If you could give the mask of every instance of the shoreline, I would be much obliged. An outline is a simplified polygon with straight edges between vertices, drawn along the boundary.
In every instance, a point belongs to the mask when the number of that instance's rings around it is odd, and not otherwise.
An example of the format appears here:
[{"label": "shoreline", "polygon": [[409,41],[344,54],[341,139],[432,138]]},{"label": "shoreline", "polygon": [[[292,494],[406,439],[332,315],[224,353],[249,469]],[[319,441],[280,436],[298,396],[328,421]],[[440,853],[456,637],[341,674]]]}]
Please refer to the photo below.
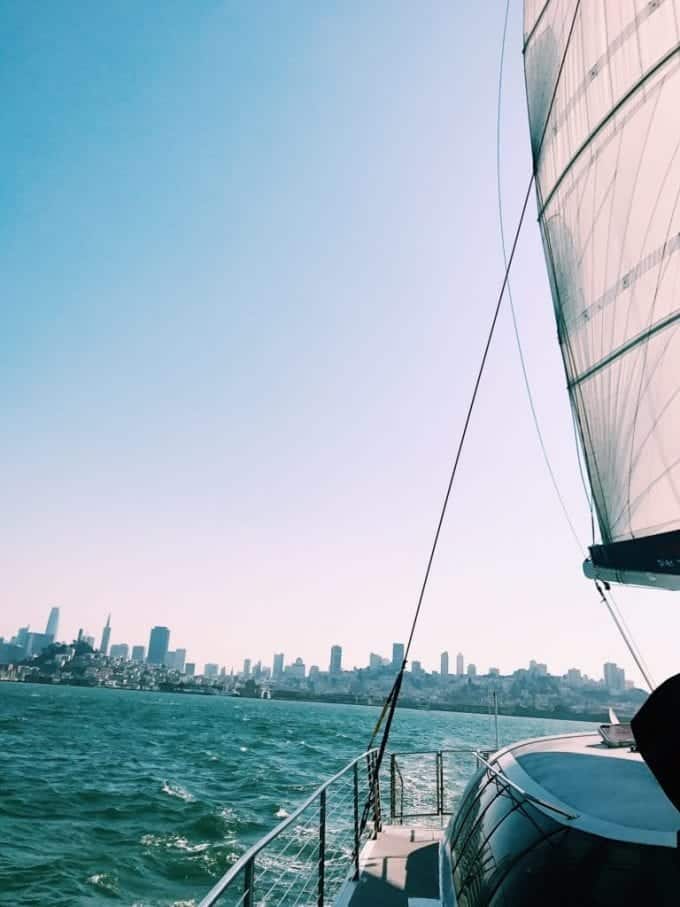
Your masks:
[{"label": "shoreline", "polygon": [[[72,687],[88,689],[99,689],[135,693],[176,693],[182,695],[194,695],[234,699],[259,700],[259,696],[236,696],[210,688],[183,688],[159,689],[122,687],[112,687],[98,684],[52,683],[48,681],[26,680],[15,680],[7,678],[0,678],[0,683],[27,684],[44,687]],[[498,717],[506,717],[563,720],[600,724],[609,722],[607,712],[575,712],[565,709],[557,709],[550,711],[536,709],[510,708],[506,709],[499,706]],[[340,694],[328,696],[318,696],[286,690],[272,691],[271,699],[261,701],[286,701],[345,705],[381,708],[383,702],[373,701],[371,697],[360,698],[355,696]],[[427,703],[403,698],[399,707],[419,711],[429,711],[487,715],[491,714],[487,706],[461,703],[446,704],[438,702]]]}]

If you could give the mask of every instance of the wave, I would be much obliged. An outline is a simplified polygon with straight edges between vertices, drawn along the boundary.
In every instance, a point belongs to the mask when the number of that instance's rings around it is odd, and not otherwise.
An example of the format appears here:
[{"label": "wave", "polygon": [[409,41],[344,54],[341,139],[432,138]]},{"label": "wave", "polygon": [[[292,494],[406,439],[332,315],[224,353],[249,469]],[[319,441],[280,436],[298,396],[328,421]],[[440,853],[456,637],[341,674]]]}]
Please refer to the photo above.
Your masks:
[{"label": "wave", "polygon": [[178,798],[188,803],[195,801],[195,797],[188,791],[180,785],[176,783],[164,781],[162,788],[161,787],[162,792],[170,796]]}]

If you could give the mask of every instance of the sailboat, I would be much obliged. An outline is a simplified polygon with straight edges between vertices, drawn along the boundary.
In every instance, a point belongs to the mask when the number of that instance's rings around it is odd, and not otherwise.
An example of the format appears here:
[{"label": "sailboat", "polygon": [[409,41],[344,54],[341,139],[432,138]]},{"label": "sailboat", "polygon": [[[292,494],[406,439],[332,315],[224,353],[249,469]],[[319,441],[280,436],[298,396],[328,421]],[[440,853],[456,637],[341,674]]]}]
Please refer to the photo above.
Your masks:
[{"label": "sailboat", "polygon": [[[680,0],[525,0],[523,53],[536,204],[565,375],[600,539],[591,545],[583,569],[605,595],[610,583],[680,590]],[[438,860],[427,870],[437,877],[416,893],[418,902],[453,907],[619,907],[623,905],[675,907],[680,903],[680,674],[654,691],[628,726],[612,714],[609,723],[592,732],[539,738],[513,744],[491,754],[478,754],[479,766],[440,841]],[[345,905],[417,903],[408,893],[408,863],[403,889],[379,887],[380,872],[362,887],[357,803],[355,794],[356,871],[335,902]],[[244,856],[246,904],[253,893],[253,867],[259,851]],[[372,860],[380,863],[380,821],[376,813]],[[324,857],[320,844],[318,902],[324,904]],[[417,838],[416,828],[399,845],[407,850]],[[224,881],[215,888],[215,896],[226,890]]]}]

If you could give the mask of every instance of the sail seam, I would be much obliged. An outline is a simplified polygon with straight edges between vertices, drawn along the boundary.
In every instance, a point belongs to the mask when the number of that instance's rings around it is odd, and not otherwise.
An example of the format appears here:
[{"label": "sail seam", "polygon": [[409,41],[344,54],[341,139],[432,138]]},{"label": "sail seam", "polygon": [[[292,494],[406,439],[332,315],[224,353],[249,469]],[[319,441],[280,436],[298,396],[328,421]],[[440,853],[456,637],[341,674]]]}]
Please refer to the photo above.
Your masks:
[{"label": "sail seam", "polygon": [[568,386],[570,390],[585,381],[653,336],[671,326],[680,320],[680,309],[655,324],[618,348],[580,375],[569,381]]},{"label": "sail seam", "polygon": [[638,36],[638,30],[642,24],[661,8],[662,4],[669,0],[659,0],[654,4],[650,3],[614,37],[603,53],[590,67],[585,78],[571,96],[558,116],[557,112],[553,126],[555,131],[563,126],[582,97],[587,97],[588,88],[603,71],[605,67],[610,66],[612,59],[626,44],[632,38]]},{"label": "sail seam", "polygon": [[654,75],[680,51],[680,41],[648,70],[642,76],[602,119],[593,131],[578,148],[563,170],[543,202],[539,212],[539,220],[543,219],[544,213],[561,184],[576,162],[592,143],[595,138],[617,113],[648,81]]},{"label": "sail seam", "polygon": [[[587,322],[617,298],[621,292],[631,288],[638,280],[651,270],[680,249],[680,232],[670,240],[648,254],[633,267],[628,270],[618,281],[607,289],[599,298],[577,315],[564,322],[570,333],[576,327],[579,321]],[[568,295],[565,300],[569,299]]]}]

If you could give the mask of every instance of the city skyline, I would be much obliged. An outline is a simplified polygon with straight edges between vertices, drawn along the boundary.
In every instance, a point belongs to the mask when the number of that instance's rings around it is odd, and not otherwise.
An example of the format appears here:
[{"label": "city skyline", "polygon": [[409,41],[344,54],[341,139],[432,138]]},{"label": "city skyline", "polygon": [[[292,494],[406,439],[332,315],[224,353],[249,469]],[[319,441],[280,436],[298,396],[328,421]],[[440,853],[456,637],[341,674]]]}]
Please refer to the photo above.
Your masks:
[{"label": "city skyline", "polygon": [[[5,106],[4,171],[21,174],[0,213],[7,241],[0,250],[5,294],[2,365],[4,517],[0,540],[4,633],[24,621],[42,630],[46,602],[62,603],[69,633],[116,613],[113,640],[145,642],[148,626],[166,623],[198,658],[240,664],[244,652],[297,644],[304,659],[313,657],[325,635],[342,641],[352,663],[384,633],[406,638],[492,308],[503,274],[495,185],[499,38],[473,4],[389,5],[318,7],[303,0],[293,9],[276,8],[264,30],[257,5],[171,4],[160,22],[135,4],[79,6],[77,30],[49,3],[35,22],[29,5],[13,4],[4,21],[7,45],[19,49],[3,59],[5,81],[17,88]],[[526,398],[509,313],[504,305],[424,602],[412,656],[433,665],[442,646],[472,651],[500,666],[541,656],[566,668],[574,651],[591,672],[605,659],[633,667],[605,609],[580,570],[591,517],[581,483],[544,259],[532,201],[511,277],[518,319],[546,448],[581,543],[576,547],[551,487]],[[615,596],[657,682],[676,672],[680,614],[676,595],[625,589]],[[531,164],[523,78],[518,57],[505,75],[500,167],[507,230],[515,222]],[[511,47],[521,45],[521,10],[511,9]]]},{"label": "city skyline", "polygon": [[[148,646],[126,642],[115,642],[109,645],[112,627],[110,612],[103,627],[99,646],[95,646],[95,635],[87,634],[81,626],[72,639],[54,639],[51,634],[31,632],[28,624],[6,638],[0,633],[0,640],[17,639],[20,645],[28,645],[29,654],[34,654],[52,641],[68,645],[73,640],[85,640],[95,650],[106,656],[108,648],[110,656],[156,665],[163,665],[183,672],[187,664],[191,674],[202,665],[208,676],[217,676],[220,672],[247,677],[264,670],[274,679],[290,671],[304,678],[311,670],[332,675],[379,667],[389,667],[394,671],[398,670],[404,658],[405,644],[396,640],[389,645],[391,654],[385,655],[371,651],[367,653],[364,661],[348,665],[343,646],[335,643],[328,646],[327,667],[322,656],[308,660],[298,654],[286,656],[286,652],[274,651],[270,658],[246,656],[241,659],[242,667],[222,661],[201,661],[195,658],[189,663],[186,648],[170,649],[171,629],[157,624],[148,631],[149,639]],[[413,674],[427,674],[456,677],[500,674],[509,674],[517,670],[517,664],[505,671],[490,662],[487,670],[471,661],[466,662],[464,653],[459,651],[455,657],[455,672],[450,671],[449,651],[439,652],[436,668],[425,664],[421,658],[411,658],[407,668]],[[600,672],[606,682],[614,678],[609,685],[618,684],[626,669],[611,661],[605,661]],[[57,628],[60,620],[61,608],[53,606],[49,613],[46,629]],[[544,674],[549,673],[547,664],[532,658],[528,663],[529,670]],[[553,676],[567,677],[583,670],[573,664]],[[582,672],[586,676],[590,676],[587,670]]]}]

